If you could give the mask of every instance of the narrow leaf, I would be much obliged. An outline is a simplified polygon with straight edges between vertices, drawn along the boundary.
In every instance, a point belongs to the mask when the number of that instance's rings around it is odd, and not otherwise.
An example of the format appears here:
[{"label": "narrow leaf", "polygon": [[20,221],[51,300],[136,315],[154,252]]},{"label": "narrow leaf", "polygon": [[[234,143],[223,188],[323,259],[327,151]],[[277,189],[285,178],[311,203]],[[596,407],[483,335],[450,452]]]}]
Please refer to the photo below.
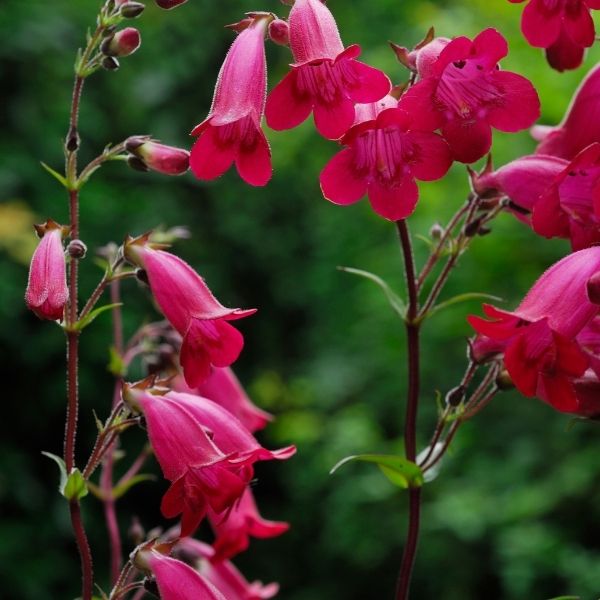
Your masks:
[{"label": "narrow leaf", "polygon": [[428,318],[432,316],[438,312],[455,304],[475,299],[487,299],[502,303],[503,299],[486,293],[469,292],[467,293],[460,294],[438,304],[431,309],[426,316]]},{"label": "narrow leaf", "polygon": [[112,303],[97,308],[91,311],[84,317],[77,322],[73,326],[75,330],[80,331],[86,327],[97,317],[101,314],[114,308],[122,306],[122,303]]},{"label": "narrow leaf", "polygon": [[367,279],[378,285],[384,293],[389,303],[397,314],[404,320],[406,313],[406,307],[404,302],[390,287],[382,278],[370,272],[348,267],[338,267],[339,270],[345,272],[353,274]]},{"label": "narrow leaf", "polygon": [[85,479],[79,469],[74,468],[71,472],[67,480],[62,493],[69,500],[79,500],[87,495],[88,491]]},{"label": "narrow leaf", "polygon": [[117,499],[121,497],[127,493],[130,489],[139,483],[146,481],[152,481],[156,480],[156,476],[149,474],[138,474],[125,482],[118,486],[113,489],[113,498]]},{"label": "narrow leaf", "polygon": [[332,474],[345,464],[352,461],[359,461],[377,464],[385,476],[394,484],[404,489],[419,487],[424,483],[424,477],[420,468],[413,462],[401,456],[374,454],[364,454],[349,456],[340,461],[331,469],[330,474]]},{"label": "narrow leaf", "polygon": [[67,477],[66,466],[64,460],[60,457],[54,454],[47,452],[43,451],[42,454],[52,460],[58,465],[60,473],[60,479],[58,489],[62,495],[67,481]]},{"label": "narrow leaf", "polygon": [[68,188],[68,184],[67,179],[44,162],[41,162],[42,167],[60,183],[63,187]]}]

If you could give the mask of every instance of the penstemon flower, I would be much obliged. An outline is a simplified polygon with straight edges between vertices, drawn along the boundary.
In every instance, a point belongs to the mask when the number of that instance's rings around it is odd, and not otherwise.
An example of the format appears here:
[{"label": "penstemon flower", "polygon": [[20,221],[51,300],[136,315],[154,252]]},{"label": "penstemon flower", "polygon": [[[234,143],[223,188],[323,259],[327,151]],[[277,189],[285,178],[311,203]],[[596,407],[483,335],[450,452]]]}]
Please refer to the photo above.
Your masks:
[{"label": "penstemon flower", "polygon": [[498,62],[508,54],[508,46],[503,36],[494,29],[486,29],[476,36],[472,41],[465,37],[458,37],[449,42],[440,53],[438,59],[429,66],[424,78],[405,92],[398,105],[412,115],[415,128],[428,130],[441,129],[442,134],[448,142],[456,160],[466,163],[475,162],[490,150],[492,139],[492,128],[508,132],[515,132],[531,126],[540,115],[540,103],[536,91],[528,80],[520,75],[498,69]]},{"label": "penstemon flower", "polygon": [[264,41],[270,16],[258,13],[234,41],[221,68],[216,84],[212,106],[206,119],[192,130],[192,135],[199,136],[191,151],[190,164],[192,172],[200,179],[209,180],[219,177],[235,163],[239,175],[246,183],[256,186],[266,185],[272,174],[270,148],[261,127],[261,122],[264,111],[266,91],[266,63]]},{"label": "penstemon flower", "polygon": [[138,159],[142,161],[143,165],[149,169],[167,175],[181,175],[188,171],[189,167],[189,159],[190,153],[183,149],[166,145],[151,139],[141,136],[133,136],[127,139],[125,146],[127,151]]},{"label": "penstemon flower", "polygon": [[289,15],[289,30],[290,46],[295,61],[290,72],[271,92],[267,100],[266,117],[268,125],[275,130],[290,129],[302,123],[313,112],[316,127],[320,134],[329,139],[338,139],[351,127],[355,119],[355,104],[376,102],[390,92],[391,83],[384,73],[356,60],[361,50],[357,44],[344,49],[334,17],[321,0],[296,0]]}]

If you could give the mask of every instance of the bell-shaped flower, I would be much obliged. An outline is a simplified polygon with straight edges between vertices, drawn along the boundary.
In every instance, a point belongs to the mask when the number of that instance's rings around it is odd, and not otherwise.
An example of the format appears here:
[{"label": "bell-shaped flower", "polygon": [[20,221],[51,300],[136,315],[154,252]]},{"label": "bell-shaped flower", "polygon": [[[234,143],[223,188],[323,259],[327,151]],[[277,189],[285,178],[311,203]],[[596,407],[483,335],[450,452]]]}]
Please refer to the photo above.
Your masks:
[{"label": "bell-shaped flower", "polygon": [[329,139],[339,139],[352,125],[355,119],[355,104],[375,102],[384,97],[391,90],[391,83],[384,73],[356,60],[362,50],[357,44],[344,49],[333,15],[321,0],[295,0],[289,16],[289,38],[294,61],[290,72],[269,94],[266,107],[266,119],[269,126],[277,131],[294,128],[307,119],[312,111],[315,125],[320,134]]},{"label": "bell-shaped flower", "polygon": [[571,103],[561,123],[555,127],[541,126],[534,126],[531,131],[534,138],[540,142],[536,150],[538,154],[550,155],[570,160],[590,144],[600,142],[600,64],[591,70],[582,82],[572,98]]},{"label": "bell-shaped flower", "polygon": [[516,387],[527,397],[540,395],[539,389],[543,389],[547,401],[562,412],[576,412],[578,406],[573,383],[575,379],[582,377],[590,365],[590,358],[576,338],[600,311],[600,305],[595,303],[600,269],[600,247],[592,247],[569,255],[548,269],[537,281],[514,312],[503,311],[489,305],[484,305],[484,311],[491,321],[470,315],[468,321],[479,334],[503,343],[505,365]]},{"label": "bell-shaped flower", "polygon": [[251,537],[263,539],[279,536],[289,530],[289,523],[266,520],[259,514],[251,488],[247,488],[239,501],[225,516],[216,514],[209,509],[208,517],[216,536],[215,542],[213,544],[215,552],[213,560],[216,562],[231,558],[248,548]]},{"label": "bell-shaped flower", "polygon": [[210,180],[219,177],[229,169],[234,162],[241,178],[250,185],[263,186],[270,180],[272,172],[270,147],[260,125],[264,111],[266,92],[266,63],[264,43],[267,27],[271,17],[259,13],[244,30],[240,32],[228,52],[217,79],[212,106],[206,119],[194,128],[191,134],[199,137],[191,149],[190,166],[192,171],[199,179]]},{"label": "bell-shaped flower", "polygon": [[66,228],[49,219],[46,223],[36,226],[36,230],[41,239],[33,255],[30,266],[28,282],[25,295],[25,300],[28,308],[34,312],[39,318],[50,320],[62,320],[65,306],[68,300],[69,292],[67,287],[65,258],[62,240]]},{"label": "bell-shaped flower", "polygon": [[492,139],[491,127],[501,131],[514,132],[530,127],[540,115],[540,105],[538,95],[531,83],[520,75],[511,72],[499,70],[497,63],[509,53],[506,41],[495,29],[486,29],[475,37],[472,41],[465,37],[457,37],[447,44],[440,53],[437,61],[430,66],[429,75],[407,90],[398,104],[413,117],[415,128],[433,131],[439,128],[451,147],[455,159],[464,163],[475,162],[490,150]]},{"label": "bell-shaped flower", "polygon": [[[174,518],[181,514],[181,536],[190,535],[197,528],[210,506],[217,514],[228,510],[240,498],[252,476],[251,463],[257,459],[253,456],[234,451],[224,452],[215,443],[204,424],[200,423],[186,408],[184,404],[166,395],[158,395],[131,387],[126,387],[123,396],[125,402],[144,416],[150,442],[164,475],[172,484],[162,499],[161,510],[165,517]],[[230,448],[235,445],[233,440]]]},{"label": "bell-shaped flower", "polygon": [[196,393],[220,405],[236,417],[252,433],[264,428],[273,418],[273,416],[254,405],[248,396],[231,368],[213,368],[208,379],[194,390],[190,388],[182,381],[173,386],[175,390],[192,394]]},{"label": "bell-shaped flower", "polygon": [[[600,8],[600,0],[529,0],[522,13],[521,27],[524,37],[532,46],[546,49],[550,65],[560,71],[578,67],[581,63],[583,57],[584,49],[591,46],[595,39],[595,29],[590,10]],[[513,3],[520,3],[526,0],[508,0]]]},{"label": "bell-shaped flower", "polygon": [[152,551],[148,559],[149,566],[155,576],[161,600],[233,600],[224,595],[211,583],[193,568],[181,561],[163,555],[157,552]]},{"label": "bell-shaped flower", "polygon": [[187,384],[192,388],[196,387],[209,377],[212,365],[219,367],[229,366],[237,359],[243,347],[243,335],[228,322],[254,314],[255,309],[244,310],[237,308],[227,308],[221,305],[209,290],[204,281],[190,266],[177,256],[164,251],[151,248],[145,238],[139,238],[125,243],[125,255],[129,261],[141,267],[146,272],[151,290],[162,312],[183,338],[180,356],[180,360]]},{"label": "bell-shaped flower", "polygon": [[418,189],[415,179],[430,181],[443,177],[450,167],[452,160],[449,146],[438,134],[413,128],[410,115],[395,106],[396,102],[389,96],[379,102],[357,107],[358,123],[350,129],[340,142],[347,147],[333,157],[321,172],[320,179],[321,188],[325,198],[336,204],[345,205],[353,204],[367,194],[374,211],[384,218],[394,221],[408,217],[415,209],[418,199]]},{"label": "bell-shaped flower", "polygon": [[192,538],[184,538],[179,541],[175,548],[175,553],[183,555],[184,559],[197,569],[202,575],[204,579],[208,581],[224,595],[227,600],[267,600],[274,597],[279,592],[279,586],[276,582],[265,585],[258,581],[248,582],[236,567],[228,560],[216,560],[215,551],[211,546]]}]

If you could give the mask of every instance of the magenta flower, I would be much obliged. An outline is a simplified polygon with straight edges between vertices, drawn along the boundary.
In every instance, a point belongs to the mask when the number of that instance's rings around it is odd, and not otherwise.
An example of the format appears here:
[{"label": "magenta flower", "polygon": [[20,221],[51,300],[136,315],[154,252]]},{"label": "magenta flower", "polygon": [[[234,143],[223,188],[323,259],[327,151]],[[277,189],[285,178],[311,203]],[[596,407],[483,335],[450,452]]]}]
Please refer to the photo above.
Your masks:
[{"label": "magenta flower", "polygon": [[235,566],[228,560],[216,561],[215,552],[211,546],[192,538],[184,538],[177,543],[176,550],[182,551],[187,561],[189,559],[192,564],[198,564],[198,568],[204,578],[212,584],[229,600],[267,600],[274,597],[278,592],[279,586],[276,582],[265,585],[258,581],[248,582]]},{"label": "magenta flower", "polygon": [[41,238],[31,260],[28,283],[25,295],[26,306],[42,319],[53,320],[62,320],[65,306],[68,300],[69,294],[66,279],[66,272],[65,259],[62,239],[66,228],[49,219],[46,223],[36,226],[36,230]]},{"label": "magenta flower", "polygon": [[178,257],[164,251],[152,249],[143,238],[126,242],[125,254],[128,260],[144,269],[147,274],[151,290],[161,310],[173,326],[183,337],[180,359],[186,381],[190,387],[195,388],[208,378],[211,372],[211,366],[224,367],[231,365],[238,358],[243,346],[243,335],[228,322],[254,314],[255,309],[226,308],[220,304],[210,291],[201,277],[186,263]]},{"label": "magenta flower", "polygon": [[345,148],[330,160],[321,173],[320,178],[321,189],[326,199],[336,204],[347,205],[357,202],[366,194],[374,211],[384,218],[394,221],[408,217],[414,210],[418,200],[418,189],[414,179],[429,181],[441,178],[449,170],[452,160],[447,143],[437,134],[413,129],[410,115],[398,108],[386,108],[392,99],[388,97],[380,102],[358,108],[357,115],[362,121],[350,129],[341,141]]},{"label": "magenta flower", "polygon": [[141,37],[139,31],[135,28],[131,27],[128,27],[116,32],[111,38],[106,38],[101,47],[103,53],[109,56],[125,57],[135,52],[141,46]]},{"label": "magenta flower", "polygon": [[541,396],[558,410],[565,412],[577,412],[578,406],[573,381],[583,376],[590,365],[590,358],[576,338],[600,311],[600,306],[591,300],[597,300],[597,282],[600,269],[600,247],[592,247],[569,255],[548,269],[538,280],[514,312],[506,312],[489,305],[484,305],[484,311],[491,321],[472,316],[467,319],[479,334],[503,343],[505,365],[516,387],[526,396]]},{"label": "magenta flower", "polygon": [[145,166],[154,171],[167,175],[180,175],[185,173],[189,168],[189,159],[190,153],[183,149],[166,145],[142,136],[131,136],[126,142],[126,149],[142,161]]},{"label": "magenta flower", "polygon": [[269,16],[259,15],[238,36],[228,52],[217,79],[212,106],[206,119],[194,128],[191,134],[199,137],[191,149],[190,167],[198,179],[211,180],[220,176],[235,162],[238,173],[245,182],[254,186],[264,186],[270,180],[272,172],[270,148],[261,127],[261,122],[264,111],[266,91],[266,63],[264,42]]},{"label": "magenta flower", "polygon": [[530,82],[520,75],[498,69],[498,61],[508,54],[507,42],[500,33],[493,29],[486,29],[475,37],[473,41],[465,37],[455,38],[442,49],[436,62],[430,66],[430,74],[408,90],[401,99],[398,105],[413,116],[415,129],[433,130],[439,128],[448,142],[456,160],[465,163],[474,162],[486,154],[491,146],[492,136],[491,127],[508,132],[515,132],[531,126],[541,113],[538,95]]},{"label": "magenta flower", "polygon": [[[547,58],[551,66],[560,71],[575,68],[581,64],[585,48],[589,47],[593,44],[595,37],[595,27],[589,10],[600,9],[600,0],[530,0],[523,12],[521,23],[521,28],[524,36],[532,46],[546,49]],[[525,0],[508,0],[513,3],[519,3]]]},{"label": "magenta flower", "polygon": [[167,395],[162,396],[128,387],[122,397],[134,409],[143,413],[152,447],[165,477],[172,484],[162,499],[161,511],[166,518],[174,518],[181,514],[181,536],[193,534],[210,506],[216,513],[221,513],[232,507],[241,496],[252,476],[252,469],[247,466],[255,457],[241,456],[236,452],[224,453],[218,448],[203,425],[181,403]]},{"label": "magenta flower", "polygon": [[155,576],[161,599],[166,600],[229,600],[200,574],[191,567],[180,561],[163,555],[157,552],[151,551],[149,558],[149,565]]},{"label": "magenta flower", "polygon": [[239,501],[226,516],[216,514],[209,510],[208,517],[216,536],[214,544],[215,554],[212,561],[217,562],[231,558],[248,548],[251,537],[262,539],[276,537],[288,531],[289,523],[265,520],[259,513],[251,489],[247,488]]},{"label": "magenta flower", "polygon": [[596,66],[586,76],[575,93],[563,121],[557,127],[539,126],[533,126],[532,131],[533,137],[540,142],[536,150],[538,154],[550,155],[570,160],[590,144],[600,141],[600,66]]},{"label": "magenta flower", "polygon": [[356,60],[361,50],[357,44],[344,49],[333,15],[321,0],[296,0],[289,15],[289,34],[291,50],[295,61],[290,72],[271,92],[267,100],[266,119],[269,126],[276,130],[292,129],[305,121],[312,111],[316,127],[320,134],[329,139],[339,139],[352,125],[355,119],[354,104],[376,102],[390,92],[391,83],[384,73]]}]

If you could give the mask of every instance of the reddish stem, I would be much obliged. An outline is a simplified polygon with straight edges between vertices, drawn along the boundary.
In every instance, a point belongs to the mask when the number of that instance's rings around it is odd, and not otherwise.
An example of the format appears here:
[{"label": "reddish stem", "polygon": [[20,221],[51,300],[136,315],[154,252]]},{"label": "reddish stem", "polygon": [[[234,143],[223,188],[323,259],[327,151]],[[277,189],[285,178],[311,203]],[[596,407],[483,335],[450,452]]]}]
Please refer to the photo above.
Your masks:
[{"label": "reddish stem", "polygon": [[81,510],[78,500],[70,500],[69,505],[72,527],[75,535],[80,554],[82,575],[82,596],[83,600],[91,600],[93,588],[93,566],[91,553],[88,541],[83,524],[81,516]]}]

